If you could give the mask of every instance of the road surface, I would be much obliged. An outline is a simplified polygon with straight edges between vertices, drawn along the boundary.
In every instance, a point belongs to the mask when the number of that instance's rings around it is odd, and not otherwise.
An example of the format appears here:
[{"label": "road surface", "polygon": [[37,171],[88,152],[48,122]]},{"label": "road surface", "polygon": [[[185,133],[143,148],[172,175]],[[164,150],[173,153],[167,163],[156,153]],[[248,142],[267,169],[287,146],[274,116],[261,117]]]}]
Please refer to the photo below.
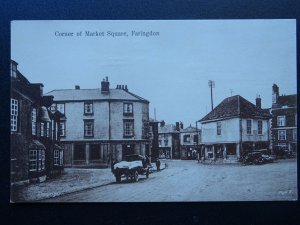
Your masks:
[{"label": "road surface", "polygon": [[214,164],[205,165],[191,160],[171,160],[167,161],[169,167],[161,171],[152,173],[147,180],[144,176],[140,176],[140,180],[136,183],[127,181],[124,179],[118,184],[114,182],[104,186],[77,192],[50,199],[44,200],[42,202],[171,202],[194,201],[261,201],[284,200],[297,200],[297,162],[295,158],[291,160],[281,160],[271,164],[243,166],[239,164],[224,164],[220,165]]}]

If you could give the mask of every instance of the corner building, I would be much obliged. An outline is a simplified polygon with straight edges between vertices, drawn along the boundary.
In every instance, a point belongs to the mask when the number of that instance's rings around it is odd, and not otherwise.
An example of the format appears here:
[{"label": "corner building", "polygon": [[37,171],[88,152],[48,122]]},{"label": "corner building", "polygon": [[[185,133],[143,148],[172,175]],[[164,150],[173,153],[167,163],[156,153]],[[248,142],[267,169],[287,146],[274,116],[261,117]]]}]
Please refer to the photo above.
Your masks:
[{"label": "corner building", "polygon": [[77,84],[74,89],[53,90],[47,94],[54,96],[54,103],[51,107],[51,110],[58,110],[65,115],[65,120],[60,123],[60,128],[61,142],[63,146],[65,155],[64,159],[65,166],[78,167],[108,167],[112,162],[121,161],[125,155],[132,154],[150,155],[150,149],[148,135],[149,123],[149,101],[134,94],[128,91],[127,85],[119,85],[114,89],[110,89],[110,84],[107,77],[101,83],[101,88],[95,89],[81,89]]}]

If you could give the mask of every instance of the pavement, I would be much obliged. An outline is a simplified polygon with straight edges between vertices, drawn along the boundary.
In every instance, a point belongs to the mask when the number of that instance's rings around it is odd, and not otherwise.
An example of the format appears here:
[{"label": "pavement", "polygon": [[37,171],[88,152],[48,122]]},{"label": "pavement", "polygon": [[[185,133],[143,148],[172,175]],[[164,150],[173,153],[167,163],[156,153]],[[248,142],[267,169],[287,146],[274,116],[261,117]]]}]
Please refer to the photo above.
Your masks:
[{"label": "pavement", "polygon": [[[94,188],[97,187],[108,185],[115,182],[115,178],[112,173],[110,168],[100,169],[94,169],[72,168],[65,168],[63,173],[55,178],[49,179],[44,182],[40,183],[33,183],[26,185],[15,187],[11,190],[11,203],[24,202],[33,202],[37,201],[51,198],[71,193]],[[161,162],[161,170],[165,169],[167,165],[163,159]],[[156,172],[156,166],[153,162],[151,172]]]}]

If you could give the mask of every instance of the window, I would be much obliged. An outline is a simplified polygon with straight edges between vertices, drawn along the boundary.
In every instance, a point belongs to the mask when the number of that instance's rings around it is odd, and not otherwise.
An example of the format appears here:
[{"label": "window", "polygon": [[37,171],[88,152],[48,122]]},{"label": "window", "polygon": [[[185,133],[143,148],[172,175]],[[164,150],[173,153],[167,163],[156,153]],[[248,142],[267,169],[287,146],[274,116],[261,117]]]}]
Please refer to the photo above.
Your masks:
[{"label": "window", "polygon": [[48,122],[46,122],[46,136],[49,137],[50,135],[50,123]]},{"label": "window", "polygon": [[93,131],[94,129],[94,121],[92,120],[85,120],[84,123],[84,136],[87,137],[93,137],[94,135]]},{"label": "window", "polygon": [[247,134],[252,134],[252,120],[251,119],[246,121],[247,125]]},{"label": "window", "polygon": [[37,150],[30,150],[29,153],[29,170],[32,171],[36,171],[37,169]]},{"label": "window", "polygon": [[93,114],[93,103],[84,103],[84,114]]},{"label": "window", "polygon": [[36,111],[37,111],[34,107],[32,110],[32,135],[36,135]]},{"label": "window", "polygon": [[293,140],[296,141],[297,141],[297,129],[293,129]]},{"label": "window", "polygon": [[11,63],[11,75],[12,77],[16,77],[17,71],[17,65],[15,63]]},{"label": "window", "polygon": [[164,141],[164,145],[167,146],[168,146],[168,139],[165,139]]},{"label": "window", "polygon": [[56,104],[54,102],[50,107],[51,112],[55,112],[56,110]]},{"label": "window", "polygon": [[60,151],[60,165],[63,165],[63,151]]},{"label": "window", "polygon": [[218,121],[217,124],[217,135],[221,135],[221,121]]},{"label": "window", "polygon": [[59,150],[54,150],[54,165],[59,165],[60,161],[60,159]]},{"label": "window", "polygon": [[194,142],[197,143],[198,143],[198,134],[194,135]]},{"label": "window", "polygon": [[72,159],[77,160],[85,160],[85,145],[83,144],[74,144],[74,155],[73,157],[75,157]]},{"label": "window", "polygon": [[45,125],[42,121],[40,124],[40,134],[42,138],[45,134]]},{"label": "window", "polygon": [[11,131],[17,131],[17,127],[18,113],[18,100],[14,99],[11,99]]},{"label": "window", "polygon": [[258,129],[257,127],[258,131],[258,134],[261,135],[262,133],[262,120],[258,120]]},{"label": "window", "polygon": [[185,135],[183,136],[184,142],[190,142],[190,135]]},{"label": "window", "polygon": [[100,144],[91,144],[90,147],[90,160],[99,160],[101,158],[100,149],[101,149]]},{"label": "window", "polygon": [[65,137],[65,122],[60,122],[59,125],[59,135],[63,137],[64,135]]},{"label": "window", "polygon": [[65,114],[65,104],[63,103],[58,103],[60,104],[56,104],[56,109],[62,113],[63,114]]},{"label": "window", "polygon": [[162,140],[160,138],[159,142],[159,146],[162,146]]},{"label": "window", "polygon": [[132,120],[124,120],[123,124],[124,132],[124,137],[132,137],[134,134],[134,121]]},{"label": "window", "polygon": [[278,140],[286,140],[286,130],[278,130]]},{"label": "window", "polygon": [[133,113],[133,104],[131,103],[124,103],[123,108],[123,114],[126,115],[132,115]]},{"label": "window", "polygon": [[45,150],[41,149],[37,150],[29,150],[29,171],[37,171],[44,170],[45,168]]},{"label": "window", "polygon": [[277,116],[277,126],[286,126],[286,120],[285,116]]}]

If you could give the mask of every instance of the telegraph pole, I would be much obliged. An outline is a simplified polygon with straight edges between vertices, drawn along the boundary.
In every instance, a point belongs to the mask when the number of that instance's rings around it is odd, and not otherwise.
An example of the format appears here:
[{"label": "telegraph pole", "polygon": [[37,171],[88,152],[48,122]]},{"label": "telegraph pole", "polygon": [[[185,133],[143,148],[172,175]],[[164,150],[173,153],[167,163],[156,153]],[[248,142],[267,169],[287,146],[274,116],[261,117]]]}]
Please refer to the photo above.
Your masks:
[{"label": "telegraph pole", "polygon": [[208,81],[208,86],[210,87],[211,91],[211,107],[213,111],[213,97],[212,88],[216,87],[215,86],[215,82],[211,80]]}]

